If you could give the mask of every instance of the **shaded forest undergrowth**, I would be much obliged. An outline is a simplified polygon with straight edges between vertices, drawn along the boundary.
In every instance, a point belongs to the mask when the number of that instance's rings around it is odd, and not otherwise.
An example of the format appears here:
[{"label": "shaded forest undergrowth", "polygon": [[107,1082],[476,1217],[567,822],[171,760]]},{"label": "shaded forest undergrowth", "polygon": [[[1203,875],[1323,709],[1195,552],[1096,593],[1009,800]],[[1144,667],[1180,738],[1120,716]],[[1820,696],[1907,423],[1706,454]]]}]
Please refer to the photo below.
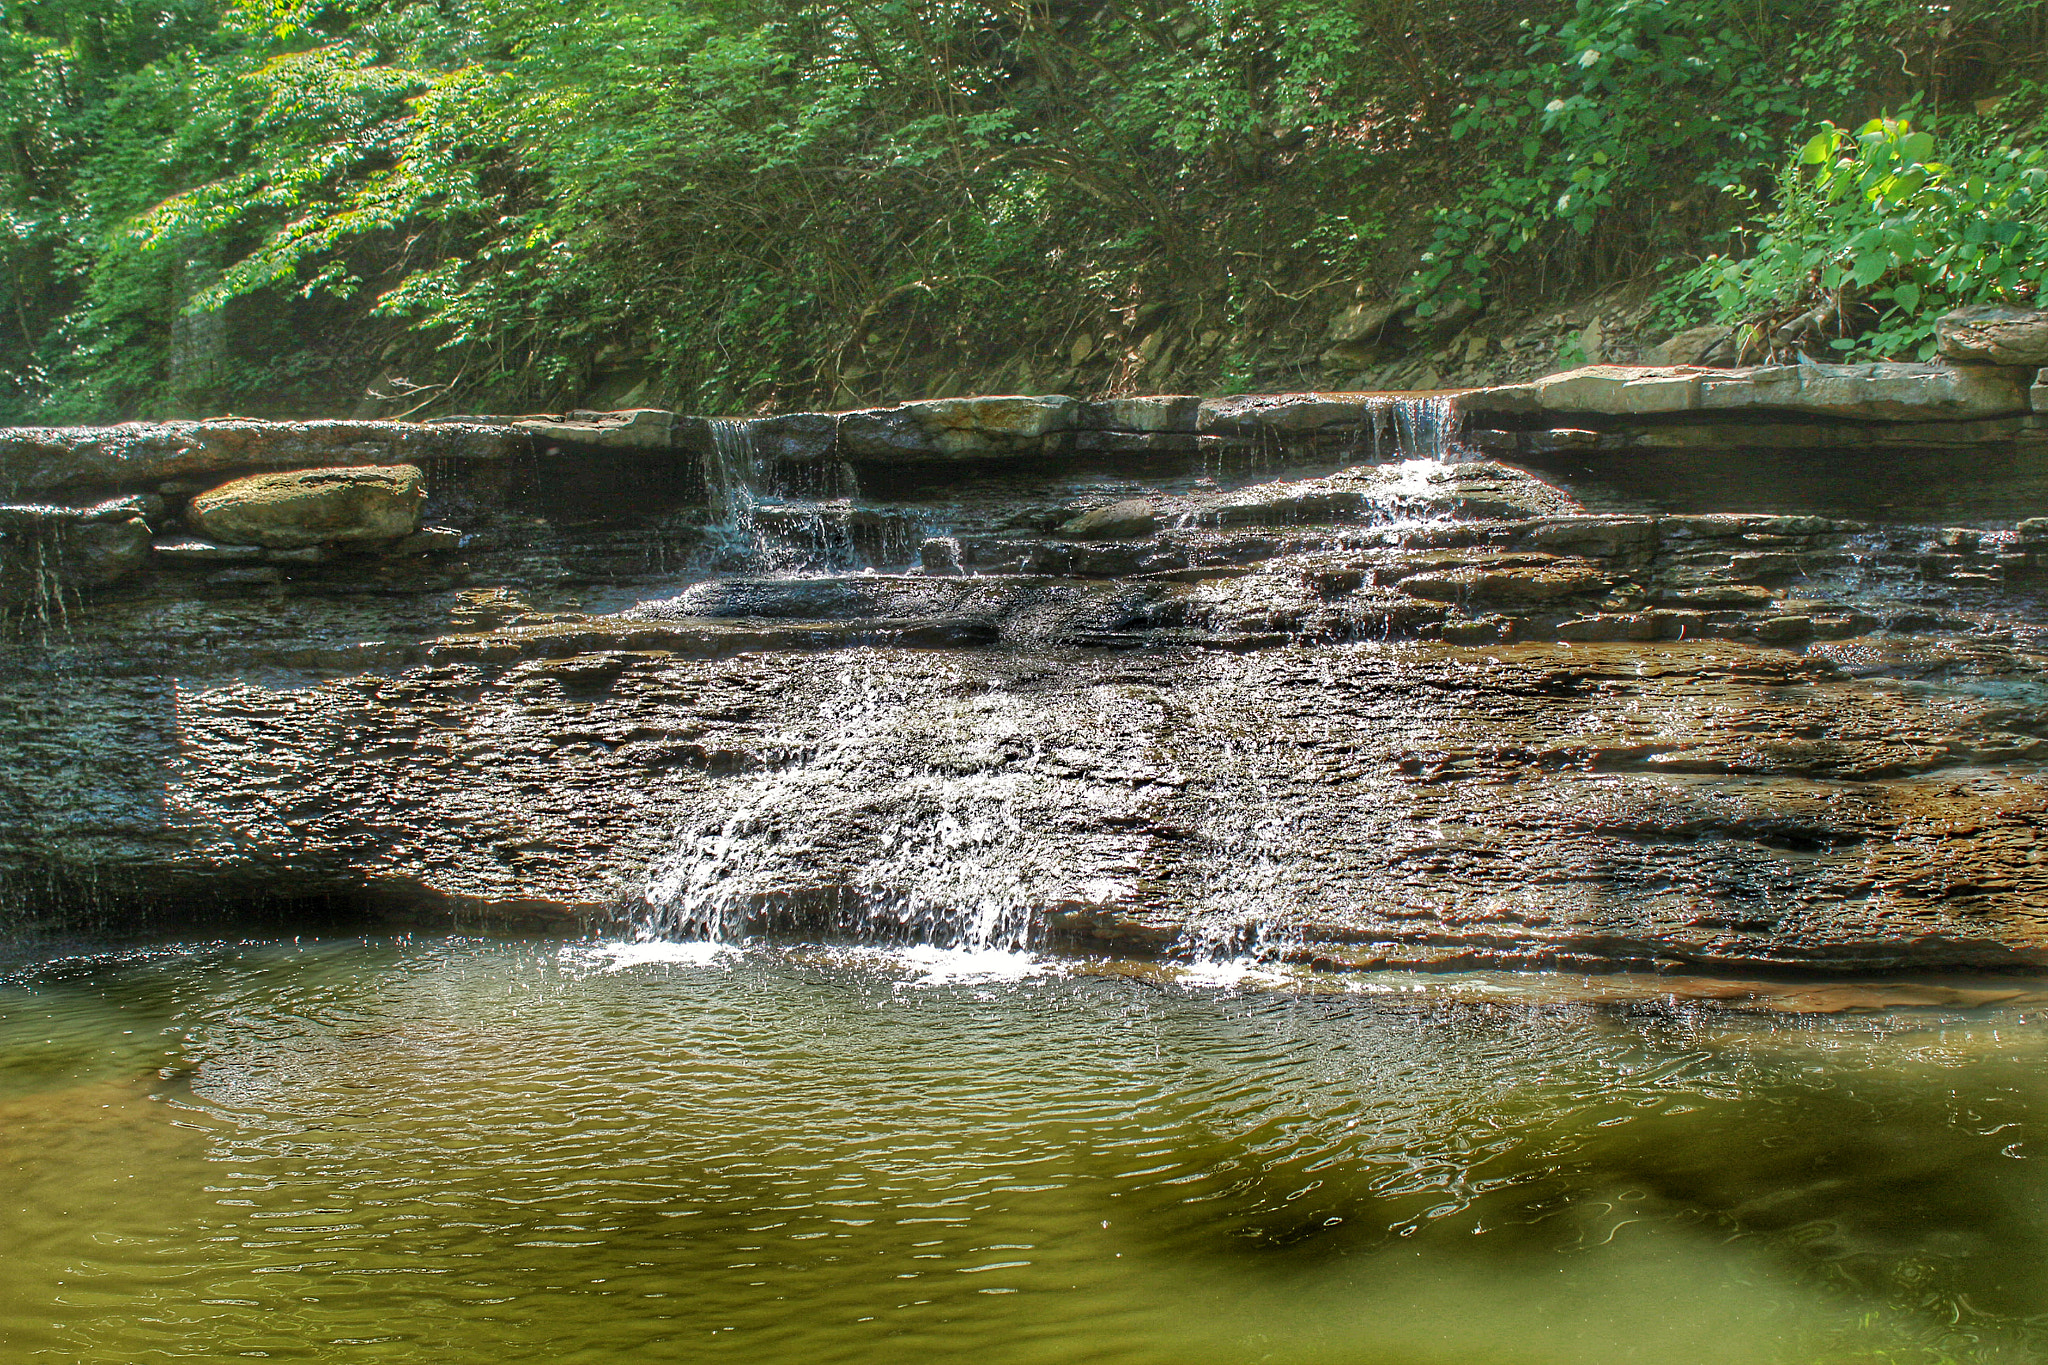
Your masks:
[{"label": "shaded forest undergrowth", "polygon": [[1812,354],[1853,357],[1918,355],[1935,311],[1961,302],[2031,302],[2048,262],[2048,2],[2038,0],[1200,0],[831,0],[26,0],[0,9],[0,423],[215,414],[371,416],[644,404],[719,412],[1008,390],[1075,392],[1427,386],[1515,377],[1584,359],[1620,358],[1700,322],[1750,319]]}]

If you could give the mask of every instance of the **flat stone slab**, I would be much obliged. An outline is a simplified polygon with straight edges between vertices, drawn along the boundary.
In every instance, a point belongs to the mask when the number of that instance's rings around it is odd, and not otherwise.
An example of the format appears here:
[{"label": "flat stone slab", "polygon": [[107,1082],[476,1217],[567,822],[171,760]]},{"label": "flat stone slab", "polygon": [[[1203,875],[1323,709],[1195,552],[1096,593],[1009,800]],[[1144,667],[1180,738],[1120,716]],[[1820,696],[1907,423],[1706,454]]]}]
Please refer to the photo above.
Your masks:
[{"label": "flat stone slab", "polygon": [[610,412],[575,411],[556,417],[528,417],[512,420],[509,427],[537,440],[590,449],[611,449],[645,451],[664,451],[674,448],[678,440],[678,425],[683,419],[671,411],[656,409],[631,409]]},{"label": "flat stone slab", "polygon": [[1041,452],[1048,437],[1072,431],[1079,420],[1081,403],[1066,396],[985,396],[927,400],[886,408],[848,412],[838,416],[836,432],[839,451],[849,458],[877,457],[953,459]]},{"label": "flat stone slab", "polygon": [[[657,409],[438,419],[424,422],[332,421],[273,422],[236,418],[91,427],[0,429],[0,497],[24,499],[294,468],[456,461],[496,462],[533,451],[689,461],[717,456],[722,441],[764,471],[779,465],[962,464],[1184,455],[1275,442],[1292,449],[1350,439],[1371,457],[1390,457],[1417,444],[1433,450],[1465,419],[1503,418],[1502,426],[1550,428],[1552,447],[1606,450],[1614,423],[1639,418],[1658,431],[1704,434],[1644,437],[1644,442],[1710,444],[1730,440],[1721,424],[1779,416],[1928,430],[1954,423],[1960,443],[2010,443],[2015,432],[1988,429],[1963,435],[1964,425],[2014,421],[2048,406],[2034,371],[2001,365],[1884,363],[1713,369],[1696,366],[1588,366],[1517,385],[1432,393],[1312,392],[1223,396],[1141,395],[1085,401],[1062,395],[997,395],[934,399],[859,410],[711,420]],[[1816,423],[1759,441],[1790,446],[1829,444]]]},{"label": "flat stone slab", "polygon": [[2023,376],[2009,367],[1987,365],[1876,363],[1872,364],[1775,366],[1741,370],[1717,370],[1686,366],[1652,367],[1597,365],[1553,375],[1529,383],[1464,392],[1453,400],[1459,411],[1469,415],[1665,416],[1690,413],[1778,412],[1871,421],[1979,420],[2025,414],[2031,408]]},{"label": "flat stone slab", "polygon": [[90,427],[0,428],[0,496],[42,495],[65,489],[147,484],[241,471],[305,468],[321,466],[414,464],[440,459],[497,461],[531,448],[530,439],[506,423],[331,421],[281,422],[230,418],[201,421],[127,424]]},{"label": "flat stone slab", "polygon": [[2048,310],[1991,306],[1956,309],[1938,319],[1936,328],[1940,353],[1951,360],[2009,366],[2036,367],[2048,364]]}]

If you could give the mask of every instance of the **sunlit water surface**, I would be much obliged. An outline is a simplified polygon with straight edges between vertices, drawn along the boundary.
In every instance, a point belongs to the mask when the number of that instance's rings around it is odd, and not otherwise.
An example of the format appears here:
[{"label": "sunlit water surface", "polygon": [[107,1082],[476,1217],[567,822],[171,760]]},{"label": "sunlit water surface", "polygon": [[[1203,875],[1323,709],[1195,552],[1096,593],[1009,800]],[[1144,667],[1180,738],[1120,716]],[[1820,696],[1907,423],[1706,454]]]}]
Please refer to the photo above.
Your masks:
[{"label": "sunlit water surface", "polygon": [[774,1362],[1172,1362],[2032,1361],[2048,1357],[2043,1031],[2015,1009],[1797,1020],[1700,1006],[1566,1004],[1423,989],[1381,977],[1322,992],[1084,971],[1023,960],[404,939],[190,946],[28,967],[0,987],[0,1121],[6,1172],[0,1335],[7,1361]]}]

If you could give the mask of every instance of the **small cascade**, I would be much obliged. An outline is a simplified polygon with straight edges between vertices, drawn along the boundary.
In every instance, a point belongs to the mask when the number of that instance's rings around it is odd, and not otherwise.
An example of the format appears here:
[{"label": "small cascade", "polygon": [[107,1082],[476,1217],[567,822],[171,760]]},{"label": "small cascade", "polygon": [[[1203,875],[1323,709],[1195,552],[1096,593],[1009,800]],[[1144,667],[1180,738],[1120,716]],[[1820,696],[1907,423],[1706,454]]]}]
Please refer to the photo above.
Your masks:
[{"label": "small cascade", "polygon": [[[831,703],[822,709],[823,733],[792,738],[779,759],[754,776],[736,780],[723,814],[678,832],[673,853],[656,866],[645,888],[639,937],[730,942],[746,938],[761,921],[783,917],[864,943],[922,946],[970,952],[1017,952],[1027,947],[1034,925],[1027,827],[1017,810],[1022,790],[1039,779],[1034,756],[1017,760],[1007,751],[1027,742],[1017,717],[1000,694],[933,714],[929,696],[914,696],[901,682],[879,677],[867,658],[856,657],[843,668]],[[956,739],[955,762],[904,766],[894,748],[919,701]],[[846,833],[834,818],[854,801],[866,854],[821,887],[815,872]]]},{"label": "small cascade", "polygon": [[1456,440],[1463,424],[1450,398],[1444,395],[1381,395],[1371,398],[1368,404],[1372,419],[1370,444],[1374,460],[1419,460],[1439,464],[1452,463],[1467,457]]},{"label": "small cascade", "polygon": [[1445,466],[1477,457],[1459,442],[1464,420],[1450,396],[1442,394],[1388,394],[1344,395],[1344,402],[1360,412],[1355,423],[1338,422],[1316,430],[1290,431],[1271,426],[1257,426],[1249,436],[1205,445],[1200,464],[1202,476],[1219,482],[1241,480],[1244,476],[1269,477],[1278,471],[1334,461],[1385,464],[1409,461]]},{"label": "small cascade", "polygon": [[859,492],[857,475],[849,464],[837,460],[794,466],[763,456],[746,419],[710,419],[711,449],[704,462],[707,498],[714,520],[710,549],[718,567],[758,574],[796,576],[845,573],[907,557],[901,542],[906,536],[875,535],[874,518],[863,514],[855,505]]},{"label": "small cascade", "polygon": [[68,558],[66,541],[78,513],[68,508],[19,505],[0,507],[0,638],[31,640],[45,647],[70,637],[74,611],[82,605]]},{"label": "small cascade", "polygon": [[707,496],[712,510],[736,525],[744,527],[758,501],[759,463],[746,421],[732,418],[712,418],[708,423],[712,445],[705,467]]},{"label": "small cascade", "polygon": [[1285,963],[1300,940],[1299,928],[1289,922],[1301,895],[1293,870],[1314,861],[1289,813],[1286,788],[1297,776],[1299,754],[1268,739],[1243,732],[1232,715],[1204,700],[1190,708],[1184,723],[1212,738],[1218,771],[1232,775],[1230,783],[1209,788],[1193,842],[1201,913],[1189,919],[1172,951],[1193,963],[1197,973],[1222,983],[1270,972]]}]

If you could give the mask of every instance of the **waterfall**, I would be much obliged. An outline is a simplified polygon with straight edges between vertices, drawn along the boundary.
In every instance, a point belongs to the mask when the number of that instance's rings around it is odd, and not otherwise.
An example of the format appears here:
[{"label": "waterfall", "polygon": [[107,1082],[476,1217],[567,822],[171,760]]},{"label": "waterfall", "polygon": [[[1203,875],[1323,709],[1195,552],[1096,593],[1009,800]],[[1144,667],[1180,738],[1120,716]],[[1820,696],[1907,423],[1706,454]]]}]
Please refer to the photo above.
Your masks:
[{"label": "waterfall", "polygon": [[[883,675],[863,653],[843,666],[812,736],[785,736],[785,747],[761,772],[734,779],[722,813],[677,832],[672,853],[655,867],[643,891],[640,937],[738,941],[779,911],[821,928],[872,943],[904,943],[975,952],[1015,952],[1027,946],[1034,925],[1028,829],[1017,808],[1027,789],[1042,780],[1025,726],[1007,697],[995,692],[970,701],[934,706],[934,688]],[[906,715],[922,716],[955,738],[952,762],[918,762],[901,748]],[[859,852],[846,859],[842,821],[858,825]],[[1006,751],[1028,741],[1033,755],[1018,762]]]},{"label": "waterfall", "polygon": [[1441,464],[1454,462],[1464,457],[1456,439],[1462,423],[1450,398],[1442,395],[1403,396],[1375,394],[1366,401],[1370,415],[1370,447],[1375,460],[1405,459]]},{"label": "waterfall", "polygon": [[750,524],[752,509],[759,503],[756,488],[760,470],[748,423],[735,418],[713,418],[708,421],[712,447],[705,467],[707,494],[712,510],[726,517],[735,525],[744,526]]},{"label": "waterfall", "polygon": [[764,455],[756,442],[751,423],[741,418],[710,418],[711,449],[703,462],[707,501],[714,518],[710,549],[719,566],[749,573],[796,576],[849,572],[869,565],[856,538],[861,524],[853,506],[859,485],[852,467],[837,459],[795,469]]},{"label": "waterfall", "polygon": [[0,632],[19,638],[34,637],[43,647],[70,636],[76,587],[70,582],[65,541],[77,514],[66,508],[34,506],[0,507]]},{"label": "waterfall", "polygon": [[759,505],[759,464],[747,422],[737,418],[712,418],[708,423],[712,446],[704,465],[707,503],[714,517],[714,544],[718,550],[752,563],[764,557],[756,511]]},{"label": "waterfall", "polygon": [[[1087,771],[1143,771],[1149,759],[1084,755],[1043,737],[1057,734],[1118,750],[1165,721],[1102,730],[1094,716],[1046,716],[1028,696],[973,685],[973,670],[904,668],[864,649],[849,653],[779,730],[722,759],[709,804],[676,827],[639,888],[636,929],[643,940],[735,942],[760,934],[799,932],[882,946],[1011,953],[1032,947],[1042,907],[1121,903],[1102,889],[1129,871],[1075,867],[1056,836],[1076,761]],[[1224,972],[1249,963],[1265,970],[1293,954],[1290,914],[1302,890],[1291,871],[1306,857],[1304,835],[1282,813],[1296,753],[1235,736],[1234,718],[1204,717],[1220,738],[1232,774],[1193,832],[1205,910],[1178,944],[1179,952]],[[855,505],[851,472],[828,461],[777,461],[771,428],[729,418],[713,422],[704,465],[708,504],[721,532],[726,568],[785,576],[841,573],[891,549],[876,540],[889,529],[884,509]],[[1358,424],[1345,437],[1385,466],[1319,475],[1325,496],[1377,544],[1388,524],[1430,515],[1446,483],[1462,479],[1455,410],[1445,397],[1377,395],[1349,402]],[[919,540],[927,569],[958,569],[962,547],[924,529]]]}]

